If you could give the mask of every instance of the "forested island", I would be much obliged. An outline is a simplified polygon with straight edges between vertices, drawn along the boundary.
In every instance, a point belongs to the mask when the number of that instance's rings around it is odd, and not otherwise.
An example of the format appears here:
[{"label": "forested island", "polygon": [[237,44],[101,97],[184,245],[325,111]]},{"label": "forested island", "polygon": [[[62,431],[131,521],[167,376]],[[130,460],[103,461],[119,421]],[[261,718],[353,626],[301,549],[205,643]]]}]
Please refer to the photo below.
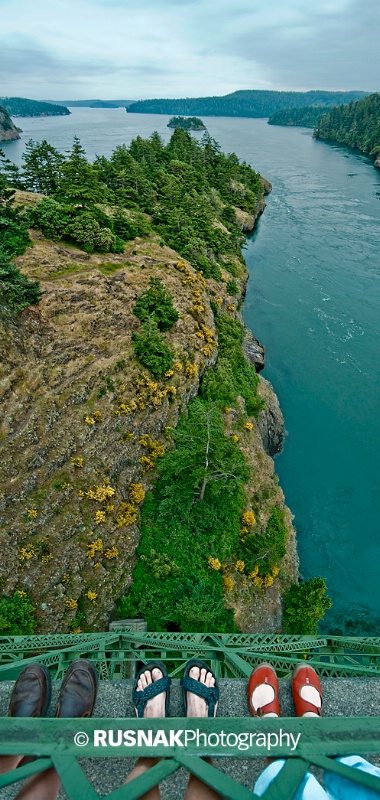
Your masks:
[{"label": "forested island", "polygon": [[268,120],[269,125],[309,127],[314,129],[319,121],[322,115],[326,113],[326,107],[316,106],[306,106],[302,108],[290,108],[279,111],[272,115]]},{"label": "forested island", "polygon": [[0,105],[0,141],[10,141],[15,140],[20,138],[20,129],[15,126],[8,112],[4,107]]},{"label": "forested island", "polygon": [[69,107],[88,108],[113,108],[126,107],[134,101],[128,100],[111,100],[107,101],[97,98],[93,99],[85,100],[54,100],[48,101],[57,105]]},{"label": "forested island", "polygon": [[11,116],[33,117],[44,116],[56,116],[69,115],[70,113],[69,109],[61,105],[57,105],[42,101],[37,101],[25,98],[15,97],[4,97],[0,99],[1,103]]},{"label": "forested island", "polygon": [[199,131],[206,130],[206,126],[202,120],[196,117],[191,117],[173,116],[169,121],[167,127],[175,129],[179,127],[185,130],[190,131]]},{"label": "forested island", "polygon": [[375,158],[375,165],[380,167],[380,93],[375,93],[357,102],[335,108],[321,118],[316,126],[315,137],[321,139],[339,142],[359,150]]},{"label": "forested island", "polygon": [[130,113],[151,113],[175,115],[224,116],[262,118],[269,117],[276,112],[284,109],[318,105],[330,108],[339,104],[357,100],[366,96],[366,92],[357,91],[347,92],[318,91],[300,92],[289,92],[258,90],[240,90],[224,96],[174,99],[159,99],[145,100],[131,103],[126,110]]},{"label": "forested island", "polygon": [[47,142],[28,142],[20,171],[2,155],[0,173],[0,219],[3,247],[0,266],[0,338],[5,379],[0,387],[2,408],[2,492],[0,629],[3,634],[103,630],[111,613],[121,616],[143,615],[152,630],[276,631],[282,627],[291,633],[311,634],[329,604],[324,581],[317,577],[299,585],[294,530],[270,457],[278,448],[273,439],[273,425],[281,439],[282,424],[270,384],[259,377],[247,354],[250,337],[239,313],[247,279],[240,216],[251,215],[252,226],[264,207],[264,179],[234,154],[225,155],[208,133],[199,141],[178,127],[166,145],[157,133],[89,162],[77,138],[69,153],[61,153]]}]

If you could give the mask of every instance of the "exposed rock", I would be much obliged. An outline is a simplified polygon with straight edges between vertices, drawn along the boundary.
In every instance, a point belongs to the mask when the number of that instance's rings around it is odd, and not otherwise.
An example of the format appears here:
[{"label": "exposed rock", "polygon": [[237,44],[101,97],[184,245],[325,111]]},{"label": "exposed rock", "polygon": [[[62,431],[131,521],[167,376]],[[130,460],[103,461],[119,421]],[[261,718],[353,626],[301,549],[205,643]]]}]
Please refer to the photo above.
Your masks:
[{"label": "exposed rock", "polygon": [[282,450],[285,432],[284,425],[284,420],[277,396],[274,391],[270,382],[260,375],[259,395],[265,402],[265,408],[259,412],[258,419],[258,426],[264,446],[265,452],[272,456],[278,453]]},{"label": "exposed rock", "polygon": [[380,151],[379,154],[378,154],[376,159],[374,163],[374,167],[375,166],[379,168],[380,168]]},{"label": "exposed rock", "polygon": [[248,362],[254,365],[257,373],[258,373],[265,367],[265,352],[264,348],[254,336],[251,331],[247,329],[243,345],[244,354]]},{"label": "exposed rock", "polygon": [[11,118],[5,108],[0,105],[0,141],[11,141],[16,140],[20,138],[20,129],[15,126]]}]

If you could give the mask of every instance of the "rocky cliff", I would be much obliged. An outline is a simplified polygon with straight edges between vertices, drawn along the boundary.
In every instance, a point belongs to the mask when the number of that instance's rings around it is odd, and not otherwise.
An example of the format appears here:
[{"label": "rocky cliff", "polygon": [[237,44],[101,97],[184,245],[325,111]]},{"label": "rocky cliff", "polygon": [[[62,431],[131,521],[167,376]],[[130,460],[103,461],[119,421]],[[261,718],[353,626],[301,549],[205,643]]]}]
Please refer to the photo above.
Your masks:
[{"label": "rocky cliff", "polygon": [[20,130],[14,124],[11,118],[8,113],[4,107],[0,105],[0,141],[10,141],[15,140],[20,138]]},{"label": "rocky cliff", "polygon": [[[79,606],[87,630],[103,629],[107,625],[116,599],[130,587],[139,537],[139,505],[144,492],[155,483],[155,464],[167,445],[166,428],[175,426],[189,399],[197,394],[202,375],[217,361],[217,339],[212,302],[233,316],[237,314],[224,285],[204,278],[170,248],[161,246],[157,237],[131,242],[126,253],[118,255],[89,255],[69,245],[55,244],[32,230],[33,247],[18,259],[18,266],[31,278],[39,278],[44,295],[40,303],[25,310],[16,321],[0,320],[1,362],[0,374],[2,487],[0,505],[0,590],[8,595],[15,590],[26,591],[35,603],[39,632],[74,630]],[[140,292],[148,286],[150,276],[160,277],[172,294],[180,318],[166,336],[176,354],[174,369],[161,381],[154,380],[135,361],[131,341],[132,333],[140,324],[131,311]],[[280,449],[283,433],[282,415],[270,384],[262,379],[260,391],[266,404],[257,421],[241,433],[239,445],[252,469],[255,483],[248,488],[259,510],[259,523],[265,527],[274,504],[285,504],[270,455]],[[239,573],[228,602],[242,631],[279,630],[281,623],[281,592],[297,575],[297,557],[290,511],[286,510],[288,549],[280,574],[271,587],[254,589]],[[191,311],[195,299],[205,308],[201,327]],[[234,421],[234,408],[225,415],[226,434]],[[246,274],[237,279],[241,296],[245,291]],[[24,193],[22,200],[35,200]]]}]

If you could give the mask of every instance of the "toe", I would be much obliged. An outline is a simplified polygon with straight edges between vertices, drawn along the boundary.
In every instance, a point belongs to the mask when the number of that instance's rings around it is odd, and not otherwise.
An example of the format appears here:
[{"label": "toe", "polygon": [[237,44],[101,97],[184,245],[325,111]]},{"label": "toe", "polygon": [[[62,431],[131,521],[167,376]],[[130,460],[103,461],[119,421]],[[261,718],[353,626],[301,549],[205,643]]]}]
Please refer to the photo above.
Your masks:
[{"label": "toe", "polygon": [[209,687],[214,687],[215,685],[215,679],[212,673],[208,672],[206,678],[206,685]]},{"label": "toe", "polygon": [[147,685],[150,685],[152,682],[152,673],[148,670],[146,671],[145,671],[144,675]]},{"label": "toe", "polygon": [[157,681],[161,679],[163,676],[163,674],[161,670],[157,668],[154,668],[152,671],[152,677],[153,681]]},{"label": "toe", "polygon": [[192,667],[189,672],[189,677],[193,678],[195,680],[199,680],[200,676],[200,671],[198,667]]},{"label": "toe", "polygon": [[140,676],[139,680],[140,688],[142,691],[146,688],[147,684],[146,677],[146,672],[143,672]]},{"label": "toe", "polygon": [[200,682],[205,683],[206,681],[206,676],[207,670],[203,668],[201,670],[200,678]]}]

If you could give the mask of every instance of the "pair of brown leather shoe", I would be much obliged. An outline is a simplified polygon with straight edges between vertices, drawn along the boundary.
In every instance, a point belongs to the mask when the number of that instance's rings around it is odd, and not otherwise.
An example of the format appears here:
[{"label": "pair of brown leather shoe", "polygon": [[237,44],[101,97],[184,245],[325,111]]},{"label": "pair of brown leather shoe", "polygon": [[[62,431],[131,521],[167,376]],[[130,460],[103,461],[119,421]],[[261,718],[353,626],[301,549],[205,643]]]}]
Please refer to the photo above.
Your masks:
[{"label": "pair of brown leather shoe", "polygon": [[[97,671],[91,661],[79,659],[72,663],[66,672],[61,686],[54,717],[90,717],[95,703],[98,681]],[[51,678],[48,670],[43,664],[35,663],[27,666],[19,675],[12,692],[8,709],[8,716],[15,717],[39,717],[45,715],[51,700]]]}]

